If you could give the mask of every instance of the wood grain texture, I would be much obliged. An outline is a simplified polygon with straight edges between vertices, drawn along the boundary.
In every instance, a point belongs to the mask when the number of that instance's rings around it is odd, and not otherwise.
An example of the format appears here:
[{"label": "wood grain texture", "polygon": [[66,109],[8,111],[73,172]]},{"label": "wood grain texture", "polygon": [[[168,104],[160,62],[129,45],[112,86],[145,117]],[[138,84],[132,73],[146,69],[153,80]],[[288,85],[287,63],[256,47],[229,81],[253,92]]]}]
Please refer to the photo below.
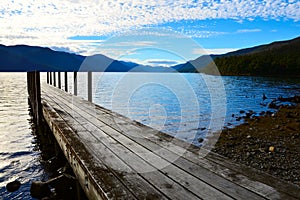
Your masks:
[{"label": "wood grain texture", "polygon": [[[262,173],[259,175],[268,178],[268,183],[257,181],[257,175],[250,174],[256,171],[230,162],[215,154],[209,154],[205,157],[200,155],[197,147],[179,140],[111,111],[74,96],[63,91],[48,85],[43,85],[42,90],[43,113],[45,118],[72,166],[82,186],[87,194],[91,193],[105,199],[224,199],[298,199],[300,189]],[[288,184],[281,188],[277,185],[267,184],[273,181]],[[89,187],[85,188],[87,183]]]}]

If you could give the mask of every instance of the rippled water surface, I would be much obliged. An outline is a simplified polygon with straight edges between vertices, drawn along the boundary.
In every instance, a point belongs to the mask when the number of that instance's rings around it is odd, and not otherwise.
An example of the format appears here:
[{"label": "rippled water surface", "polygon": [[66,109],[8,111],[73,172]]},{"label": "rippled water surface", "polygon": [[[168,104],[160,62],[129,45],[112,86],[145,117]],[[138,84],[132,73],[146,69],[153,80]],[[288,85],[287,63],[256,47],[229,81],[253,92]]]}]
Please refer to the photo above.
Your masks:
[{"label": "rippled water surface", "polygon": [[[235,124],[242,123],[235,120],[241,110],[252,110],[257,113],[268,110],[267,105],[272,99],[282,96],[300,95],[299,79],[266,78],[248,77],[217,77],[195,74],[146,74],[136,73],[132,74],[122,73],[93,73],[93,101],[100,105],[113,110],[148,125],[196,144],[198,139],[205,136],[208,131],[214,131],[211,121],[216,119],[224,125],[228,123]],[[49,173],[45,168],[42,157],[34,127],[29,111],[26,83],[26,73],[0,73],[0,199],[32,199],[29,194],[30,184],[33,181],[48,180]],[[78,95],[86,99],[86,73],[78,73]],[[21,181],[22,185],[19,190],[13,193],[8,193],[5,188],[6,184],[15,180]],[[72,74],[69,74],[69,91],[72,91]],[[267,96],[266,100],[262,100],[263,93]]]},{"label": "rippled water surface", "polygon": [[[247,77],[220,77],[191,73],[126,73],[93,73],[93,102],[102,106],[120,113],[145,124],[195,144],[199,144],[197,139],[205,137],[208,132],[213,132],[225,126],[241,124],[243,120],[237,120],[241,110],[247,112],[252,111],[259,115],[262,111],[273,110],[268,108],[269,103],[280,96],[289,97],[296,95],[300,95],[300,78],[294,78]],[[78,73],[78,95],[87,99],[86,91],[87,73]],[[69,84],[69,91],[72,91],[72,82],[73,78],[70,73]],[[264,93],[267,99],[262,99]]]},{"label": "rippled water surface", "polygon": [[[31,117],[29,114],[29,108],[27,94],[26,73],[0,73],[0,199],[32,199],[29,192],[31,180],[32,181],[42,180],[48,177],[39,161],[41,156],[36,143],[37,143],[35,135],[33,133],[33,125]],[[6,184],[15,180],[21,181],[22,185],[18,191],[11,193],[7,192],[5,188]]]}]

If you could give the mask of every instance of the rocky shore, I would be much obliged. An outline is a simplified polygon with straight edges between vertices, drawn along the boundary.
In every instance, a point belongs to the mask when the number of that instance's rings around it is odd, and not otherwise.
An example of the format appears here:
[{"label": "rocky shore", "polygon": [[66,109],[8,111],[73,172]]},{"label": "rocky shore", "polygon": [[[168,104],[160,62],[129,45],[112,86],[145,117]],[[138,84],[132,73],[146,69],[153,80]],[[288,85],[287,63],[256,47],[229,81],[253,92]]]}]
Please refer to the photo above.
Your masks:
[{"label": "rocky shore", "polygon": [[235,162],[249,166],[268,173],[283,180],[296,184],[300,187],[300,102],[299,97],[295,97],[291,98],[278,98],[280,102],[287,100],[294,103],[294,105],[289,105],[279,106],[278,111],[274,113],[267,113],[263,116],[245,117],[245,123],[234,128],[226,128],[222,133],[213,151],[230,159]]}]

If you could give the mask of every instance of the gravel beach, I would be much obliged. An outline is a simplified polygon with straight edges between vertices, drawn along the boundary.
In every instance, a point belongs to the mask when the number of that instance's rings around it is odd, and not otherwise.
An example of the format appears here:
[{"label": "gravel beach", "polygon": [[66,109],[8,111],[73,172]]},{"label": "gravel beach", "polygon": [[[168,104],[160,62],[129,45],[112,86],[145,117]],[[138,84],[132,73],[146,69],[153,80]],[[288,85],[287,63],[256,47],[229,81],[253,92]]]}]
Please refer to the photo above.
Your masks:
[{"label": "gravel beach", "polygon": [[234,162],[240,163],[268,173],[274,176],[297,185],[300,187],[300,105],[298,101],[298,105],[280,107],[277,113],[269,113],[263,116],[257,116],[245,119],[245,123],[236,127],[231,129],[227,128],[223,131],[213,151],[230,159]]}]

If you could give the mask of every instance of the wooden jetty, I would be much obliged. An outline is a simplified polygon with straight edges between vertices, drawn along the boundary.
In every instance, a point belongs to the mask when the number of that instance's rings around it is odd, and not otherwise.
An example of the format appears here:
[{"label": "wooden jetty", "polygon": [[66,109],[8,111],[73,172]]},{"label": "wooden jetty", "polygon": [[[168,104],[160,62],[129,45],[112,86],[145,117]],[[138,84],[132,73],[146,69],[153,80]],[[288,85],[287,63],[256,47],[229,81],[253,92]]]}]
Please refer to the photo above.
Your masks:
[{"label": "wooden jetty", "polygon": [[[28,88],[31,103],[37,116],[41,114],[51,129],[57,141],[74,171],[79,183],[89,199],[226,199],[300,199],[300,189],[296,186],[275,178],[269,175],[251,168],[231,162],[221,156],[211,153],[203,157],[199,152],[198,148],[120,115],[62,90],[60,82],[60,73],[58,78],[53,78],[53,73],[48,73],[47,78],[48,84],[39,85],[39,72],[28,72]],[[91,73],[89,73],[89,92],[91,87]]]}]

